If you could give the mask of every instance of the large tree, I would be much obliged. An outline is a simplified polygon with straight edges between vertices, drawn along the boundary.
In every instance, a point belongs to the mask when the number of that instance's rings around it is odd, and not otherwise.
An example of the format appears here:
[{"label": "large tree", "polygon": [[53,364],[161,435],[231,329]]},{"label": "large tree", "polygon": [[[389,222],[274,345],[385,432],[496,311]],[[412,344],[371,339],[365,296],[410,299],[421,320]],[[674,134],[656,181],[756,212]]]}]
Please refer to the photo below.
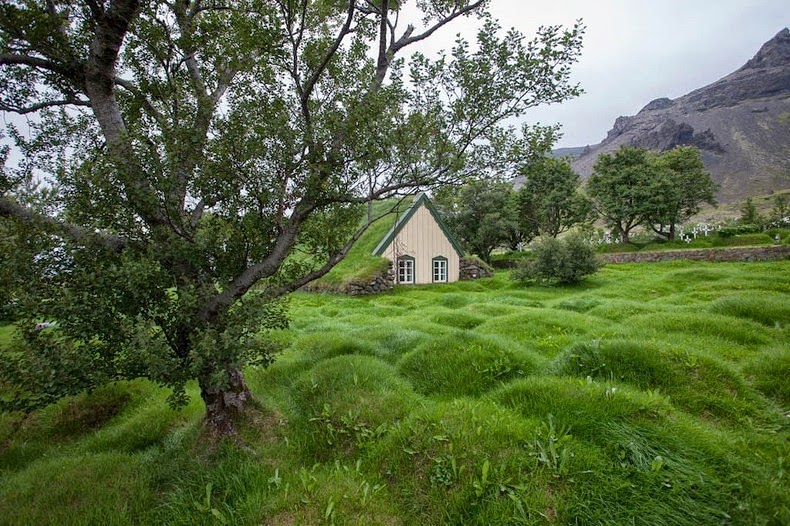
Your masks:
[{"label": "large tree", "polygon": [[650,182],[652,189],[651,209],[647,215],[647,222],[656,233],[670,240],[675,238],[675,227],[699,212],[702,203],[717,204],[714,195],[718,187],[711,177],[710,172],[705,169],[699,149],[692,146],[678,146],[655,157],[653,175]]},{"label": "large tree", "polygon": [[652,201],[657,194],[655,175],[655,168],[651,160],[651,152],[644,148],[627,146],[623,146],[612,154],[601,154],[595,164],[587,188],[595,209],[603,218],[607,225],[615,230],[623,243],[629,242],[629,234],[637,226],[645,223],[651,212]]},{"label": "large tree", "polygon": [[[20,322],[28,347],[3,362],[19,396],[13,404],[45,403],[65,394],[116,379],[144,376],[173,389],[172,402],[184,403],[184,382],[197,378],[206,408],[207,428],[218,436],[232,434],[250,395],[241,372],[244,365],[269,361],[271,348],[259,328],[284,324],[283,296],[331,270],[368,225],[358,204],[508,168],[501,155],[514,132],[500,124],[543,102],[559,102],[579,92],[567,79],[580,50],[581,28],[542,27],[531,42],[513,29],[504,34],[485,12],[485,0],[418,0],[418,25],[404,25],[401,0],[5,0],[0,7],[0,110],[34,117],[28,131],[10,130],[23,161],[4,170],[0,184],[0,215],[9,219],[16,243],[35,249],[25,265],[11,266],[4,257],[2,273],[28,270],[19,309],[25,320],[55,319],[58,329],[36,333]],[[407,68],[400,56],[444,26],[466,15],[480,18],[480,29],[474,45],[459,36],[451,52],[433,60],[416,54]]]},{"label": "large tree", "polygon": [[518,230],[518,220],[515,195],[512,185],[508,182],[493,180],[477,180],[465,185],[452,192],[438,192],[436,199],[442,210],[446,221],[453,233],[459,238],[466,249],[482,258],[485,262],[490,263],[491,251],[504,244],[509,244]]},{"label": "large tree", "polygon": [[536,162],[530,163],[522,168],[521,172],[525,177],[525,182],[519,190],[519,207],[525,231],[537,231],[544,235],[555,238],[560,234],[587,220],[591,213],[591,203],[580,191],[580,177],[573,171],[569,160],[546,157]]}]

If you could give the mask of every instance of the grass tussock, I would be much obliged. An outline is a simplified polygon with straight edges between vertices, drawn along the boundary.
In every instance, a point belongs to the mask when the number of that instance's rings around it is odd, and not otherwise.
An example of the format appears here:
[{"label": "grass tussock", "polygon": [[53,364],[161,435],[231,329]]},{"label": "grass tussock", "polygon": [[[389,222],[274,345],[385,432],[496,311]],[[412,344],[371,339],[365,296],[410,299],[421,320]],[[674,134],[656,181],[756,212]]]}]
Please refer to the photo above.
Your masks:
[{"label": "grass tussock", "polygon": [[[196,386],[187,386],[193,402],[179,413],[166,407],[167,392],[144,381],[118,383],[28,414],[0,414],[0,522],[11,524],[215,524],[264,525],[320,524],[449,525],[544,524],[769,525],[790,524],[790,498],[785,470],[790,457],[788,315],[790,261],[720,264],[681,262],[606,267],[581,287],[518,287],[503,274],[473,283],[401,288],[385,295],[353,298],[330,294],[295,293],[291,303],[291,328],[268,336],[283,350],[268,369],[251,369],[244,373],[256,399],[240,428],[240,443],[205,444],[201,430],[202,409]],[[0,351],[10,340],[10,325],[0,329]]]},{"label": "grass tussock", "polygon": [[467,333],[455,333],[441,338],[436,338],[405,355],[398,365],[399,373],[409,380],[416,391],[422,394],[444,398],[454,398],[464,396],[476,396],[504,382],[531,374],[536,368],[536,358],[524,350],[513,351],[494,339]]},{"label": "grass tussock", "polygon": [[663,348],[653,344],[624,340],[613,340],[609,342],[594,341],[575,344],[565,351],[554,363],[554,370],[559,374],[609,381],[614,385],[621,383],[629,384],[647,392],[662,393],[669,396],[675,406],[692,413],[734,424],[748,425],[761,418],[767,406],[746,383],[742,376],[732,368],[706,355],[698,355],[672,348]]},{"label": "grass tussock", "polygon": [[790,407],[790,363],[790,349],[786,346],[769,349],[760,355],[752,362],[746,365],[744,369],[753,386],[760,392],[776,401],[785,410]]},{"label": "grass tussock", "polygon": [[784,327],[790,324],[790,302],[787,295],[773,294],[762,294],[758,297],[741,295],[730,296],[716,300],[709,306],[712,312],[754,321],[769,327]]}]

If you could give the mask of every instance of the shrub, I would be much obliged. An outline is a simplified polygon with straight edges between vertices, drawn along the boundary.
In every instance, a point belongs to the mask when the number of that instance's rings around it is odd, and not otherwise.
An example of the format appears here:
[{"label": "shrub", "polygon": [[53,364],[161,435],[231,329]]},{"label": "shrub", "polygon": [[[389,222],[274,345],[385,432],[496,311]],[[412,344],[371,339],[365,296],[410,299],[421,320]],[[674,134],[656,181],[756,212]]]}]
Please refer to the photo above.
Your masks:
[{"label": "shrub", "polygon": [[728,226],[720,228],[717,232],[718,236],[723,238],[746,234],[757,233],[761,232],[761,226],[754,224],[738,224],[740,225]]},{"label": "shrub", "polygon": [[523,283],[536,281],[543,283],[557,282],[562,283],[577,283],[586,276],[594,273],[600,268],[600,264],[596,258],[593,247],[577,235],[571,235],[562,240],[548,238],[534,244],[532,249],[535,259],[520,264],[511,275],[514,280]]}]

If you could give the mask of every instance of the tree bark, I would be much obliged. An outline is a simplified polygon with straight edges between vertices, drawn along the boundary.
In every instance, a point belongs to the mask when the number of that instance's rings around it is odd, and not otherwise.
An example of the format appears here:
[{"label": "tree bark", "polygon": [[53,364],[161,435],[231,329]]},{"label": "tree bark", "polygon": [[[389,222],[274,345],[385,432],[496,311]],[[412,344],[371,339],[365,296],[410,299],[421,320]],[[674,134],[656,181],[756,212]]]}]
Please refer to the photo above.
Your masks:
[{"label": "tree bark", "polygon": [[621,242],[625,244],[630,242],[629,235],[629,229],[625,228],[622,225],[618,224],[615,226],[616,232],[620,237],[621,241]]},{"label": "tree bark", "polygon": [[236,426],[245,409],[247,403],[252,397],[251,393],[246,385],[242,372],[236,369],[227,370],[228,378],[228,384],[224,387],[213,386],[207,377],[203,376],[199,380],[201,395],[206,407],[205,424],[208,432],[213,438],[218,439],[227,437],[234,438],[237,434]]}]

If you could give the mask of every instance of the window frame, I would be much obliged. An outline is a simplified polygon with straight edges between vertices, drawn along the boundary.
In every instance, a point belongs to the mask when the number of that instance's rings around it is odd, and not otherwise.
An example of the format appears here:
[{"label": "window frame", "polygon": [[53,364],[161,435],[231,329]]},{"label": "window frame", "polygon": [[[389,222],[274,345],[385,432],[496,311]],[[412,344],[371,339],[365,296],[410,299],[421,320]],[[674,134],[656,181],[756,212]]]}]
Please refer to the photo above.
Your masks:
[{"label": "window frame", "polygon": [[[406,255],[397,258],[396,273],[397,283],[404,285],[412,285],[416,283],[416,262],[414,257]],[[409,269],[410,271],[410,281],[402,280],[401,278],[403,274],[404,278],[409,276]]]},{"label": "window frame", "polygon": [[[449,280],[449,265],[448,258],[441,256],[437,256],[432,259],[431,271],[432,279],[432,283],[447,283]],[[438,265],[439,273],[439,277],[444,279],[437,279],[437,263]]]}]

